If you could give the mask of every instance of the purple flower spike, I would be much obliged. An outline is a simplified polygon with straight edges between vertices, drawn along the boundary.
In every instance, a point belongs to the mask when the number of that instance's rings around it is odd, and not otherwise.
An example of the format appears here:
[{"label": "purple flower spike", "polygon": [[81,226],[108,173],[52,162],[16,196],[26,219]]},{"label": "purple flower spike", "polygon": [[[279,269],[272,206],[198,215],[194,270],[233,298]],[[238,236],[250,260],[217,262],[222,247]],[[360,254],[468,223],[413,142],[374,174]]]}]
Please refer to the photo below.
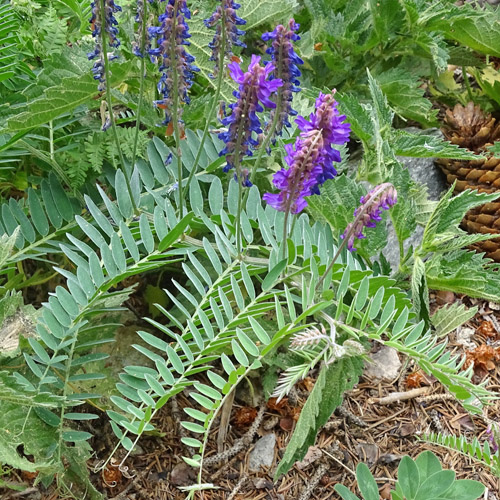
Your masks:
[{"label": "purple flower spike", "polygon": [[[220,133],[218,137],[227,145],[219,154],[221,156],[226,155],[227,165],[223,168],[226,173],[245,155],[252,155],[251,148],[258,145],[258,141],[253,137],[251,133],[262,134],[260,119],[257,114],[264,110],[263,106],[273,108],[277,105],[269,98],[282,84],[281,79],[271,79],[270,75],[274,69],[273,63],[267,64],[264,68],[260,64],[260,57],[253,54],[247,72],[243,72],[238,63],[234,62],[228,65],[232,79],[239,84],[239,89],[233,93],[237,101],[229,105],[231,113],[221,121],[228,128],[227,132]],[[249,186],[248,175],[239,180],[245,185]]]},{"label": "purple flower spike", "polygon": [[[167,0],[165,11],[158,19],[162,26],[157,27],[150,27],[148,31],[151,38],[157,38],[157,47],[148,51],[153,58],[158,58],[161,75],[157,88],[163,98],[155,102],[155,106],[165,110],[165,117],[164,124],[169,124],[172,119],[174,84],[174,79],[177,78],[179,104],[189,104],[190,101],[188,91],[193,82],[194,75],[199,69],[194,64],[194,57],[187,52],[184,47],[190,45],[188,38],[190,38],[189,29],[185,19],[190,19],[191,15],[185,0]],[[176,118],[182,126],[182,107],[180,105]]]},{"label": "purple flower spike", "polygon": [[389,183],[384,183],[371,190],[366,196],[362,196],[360,200],[361,206],[355,209],[354,214],[355,220],[347,226],[344,232],[341,236],[342,240],[347,238],[347,244],[348,248],[351,252],[357,250],[353,247],[355,239],[362,239],[366,237],[363,233],[364,227],[372,228],[376,228],[376,223],[381,221],[382,210],[388,210],[397,203],[397,193],[393,185]]},{"label": "purple flower spike", "polygon": [[[294,49],[293,43],[301,38],[295,33],[300,27],[292,18],[287,26],[279,25],[271,32],[264,33],[261,38],[265,41],[272,41],[272,45],[265,51],[271,55],[271,60],[275,67],[274,77],[281,78],[283,82],[283,86],[280,91],[279,116],[275,131],[275,135],[281,135],[282,128],[285,126],[290,127],[289,117],[298,114],[292,107],[293,93],[300,91],[300,81],[297,79],[302,75],[297,65],[302,65],[303,61],[296,53]],[[272,110],[270,115],[269,126],[272,122],[276,111]]]},{"label": "purple flower spike", "polygon": [[[92,34],[96,41],[96,46],[93,52],[86,54],[89,60],[97,59],[94,64],[92,71],[95,80],[99,81],[98,91],[104,91],[106,88],[106,81],[102,43],[101,39],[102,29],[106,33],[109,39],[109,46],[116,48],[121,44],[117,37],[118,31],[117,27],[118,23],[114,15],[122,10],[120,6],[115,4],[114,0],[104,0],[105,18],[105,25],[102,27],[102,22],[101,9],[102,5],[100,0],[96,0],[91,3],[92,15],[90,19]],[[108,58],[110,60],[117,58],[117,56],[110,54]]]},{"label": "purple flower spike", "polygon": [[321,94],[316,101],[315,112],[310,115],[309,121],[301,115],[295,120],[301,132],[297,138],[294,145],[288,144],[284,147],[286,151],[285,161],[290,168],[283,168],[274,175],[273,180],[274,185],[281,191],[277,194],[268,193],[264,194],[263,199],[276,210],[296,214],[303,210],[307,205],[306,197],[315,194],[319,194],[319,186],[337,174],[332,162],[341,162],[340,152],[332,146],[344,144],[349,138],[350,130],[350,124],[342,122],[347,118],[339,115],[333,91],[331,94]]},{"label": "purple flower spike", "polygon": [[214,61],[218,61],[222,42],[222,23],[224,23],[225,39],[225,54],[229,59],[232,55],[232,50],[233,46],[239,46],[243,48],[247,46],[239,38],[246,33],[237,27],[246,24],[246,21],[236,14],[236,10],[240,8],[240,4],[234,2],[234,0],[220,0],[221,4],[217,6],[215,11],[210,18],[204,20],[204,23],[207,28],[212,28],[216,27],[216,32],[213,39],[208,45],[212,50],[210,60]]},{"label": "purple flower spike", "polygon": [[[139,27],[139,29],[135,36],[135,38],[132,43],[132,50],[133,54],[143,59],[144,55],[141,50],[142,24],[143,26],[144,15],[145,11],[144,0],[137,0],[137,4],[135,20]],[[145,52],[149,53],[151,46],[151,38],[146,32]],[[152,4],[154,0],[148,0],[148,3]]]}]

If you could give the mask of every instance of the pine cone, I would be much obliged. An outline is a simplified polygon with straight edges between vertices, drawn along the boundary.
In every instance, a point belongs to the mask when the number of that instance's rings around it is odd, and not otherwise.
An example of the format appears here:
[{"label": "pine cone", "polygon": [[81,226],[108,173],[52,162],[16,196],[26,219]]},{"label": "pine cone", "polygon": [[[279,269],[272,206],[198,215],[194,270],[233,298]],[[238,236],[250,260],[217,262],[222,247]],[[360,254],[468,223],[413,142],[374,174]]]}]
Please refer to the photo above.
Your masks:
[{"label": "pine cone", "polygon": [[[491,114],[485,114],[479,107],[470,102],[464,107],[458,104],[452,110],[446,110],[445,125],[442,130],[446,138],[452,143],[477,153],[488,154],[487,148],[500,139],[500,125]],[[489,193],[500,191],[500,159],[490,156],[484,160],[461,160],[437,159],[436,162],[445,174],[450,185],[456,182],[455,191],[460,192],[466,189],[472,189]],[[485,252],[487,256],[500,263],[500,198],[494,202],[482,205],[468,212],[462,222],[462,227],[470,233],[499,234],[499,238],[478,243],[471,247],[480,252]]]},{"label": "pine cone", "polygon": [[465,216],[461,225],[468,233],[495,234],[499,234],[498,238],[477,243],[471,247],[480,252],[485,252],[487,256],[500,263],[500,198],[494,201],[484,204],[469,211]]},{"label": "pine cone", "polygon": [[[446,110],[445,125],[442,130],[446,138],[452,143],[477,153],[486,153],[488,147],[492,145],[496,140],[500,140],[500,123],[496,123],[496,119],[490,114],[485,114],[479,106],[475,106],[473,102],[469,102],[466,107],[458,104],[451,110]],[[456,181],[456,191],[458,192],[468,188],[477,189],[483,192],[493,192],[500,189],[500,159],[491,157],[484,160],[457,160],[441,159],[435,160],[447,177],[447,182],[451,184]]]},{"label": "pine cone", "polygon": [[495,125],[496,119],[490,114],[485,114],[478,105],[475,106],[473,102],[469,102],[466,107],[458,104],[451,110],[447,110],[445,120],[446,125],[443,129],[444,135],[451,143],[478,153],[484,151],[486,147],[492,145],[495,141],[500,139],[500,123]]}]

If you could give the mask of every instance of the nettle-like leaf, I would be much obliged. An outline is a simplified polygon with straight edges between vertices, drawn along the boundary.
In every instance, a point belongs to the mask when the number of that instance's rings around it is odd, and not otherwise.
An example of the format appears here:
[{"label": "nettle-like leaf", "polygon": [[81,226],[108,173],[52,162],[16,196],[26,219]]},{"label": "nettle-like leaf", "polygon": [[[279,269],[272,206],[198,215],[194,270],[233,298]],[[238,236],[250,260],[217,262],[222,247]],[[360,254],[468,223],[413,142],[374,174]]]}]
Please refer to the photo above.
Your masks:
[{"label": "nettle-like leaf", "polygon": [[482,159],[483,155],[478,155],[466,149],[453,144],[434,135],[426,135],[425,133],[417,134],[412,133],[402,130],[394,130],[392,134],[392,145],[396,154],[401,156],[421,158],[447,158],[469,160],[475,160]]},{"label": "nettle-like leaf", "polygon": [[399,115],[416,121],[426,126],[435,125],[436,123],[437,110],[432,110],[432,103],[424,97],[424,90],[420,88],[418,79],[408,73],[408,72],[398,68],[394,68],[382,73],[376,75],[377,81],[392,107]]},{"label": "nettle-like leaf", "polygon": [[[60,84],[54,87],[47,88],[42,96],[29,102],[26,110],[8,119],[6,131],[12,133],[25,132],[44,124],[69,111],[74,110],[77,106],[91,102],[100,94],[97,88],[96,83],[91,74],[86,73],[82,75],[64,78]],[[129,63],[119,64],[114,64],[110,84],[112,86],[116,85],[125,79],[129,71],[130,67]]]},{"label": "nettle-like leaf", "polygon": [[456,293],[463,293],[473,297],[482,298],[496,302],[500,302],[500,277],[494,263],[473,251],[461,250],[455,250],[444,254],[434,254],[426,262],[426,272],[429,289],[446,290]]},{"label": "nettle-like leaf", "polygon": [[422,17],[420,23],[426,29],[430,31],[440,31],[444,33],[445,37],[456,41],[478,52],[494,56],[500,57],[500,16],[497,10],[492,9],[488,12],[478,11],[468,4],[464,9],[454,6],[437,3],[434,14],[430,13]]},{"label": "nettle-like leaf", "polygon": [[470,235],[461,230],[458,226],[465,215],[470,209],[485,203],[494,201],[498,196],[494,193],[490,194],[484,193],[480,193],[474,190],[466,190],[454,197],[452,197],[454,186],[452,186],[439,202],[431,215],[425,228],[421,248],[421,252],[438,252],[442,253],[460,249],[468,245],[494,237],[494,235],[481,235],[483,234]]},{"label": "nettle-like leaf", "polygon": [[397,238],[401,246],[403,241],[410,237],[417,225],[417,202],[419,194],[419,190],[412,180],[409,173],[408,169],[404,168],[401,163],[397,162],[394,166],[391,180],[398,194],[398,202],[391,208],[390,215]]},{"label": "nettle-like leaf", "polygon": [[275,473],[276,478],[290,470],[294,463],[304,457],[309,446],[313,445],[318,431],[328,420],[335,409],[341,404],[344,392],[352,388],[357,382],[363,368],[363,361],[358,357],[340,359],[330,366],[325,366],[321,370],[314,386],[302,410],[294,432],[288,444],[284,455]]}]

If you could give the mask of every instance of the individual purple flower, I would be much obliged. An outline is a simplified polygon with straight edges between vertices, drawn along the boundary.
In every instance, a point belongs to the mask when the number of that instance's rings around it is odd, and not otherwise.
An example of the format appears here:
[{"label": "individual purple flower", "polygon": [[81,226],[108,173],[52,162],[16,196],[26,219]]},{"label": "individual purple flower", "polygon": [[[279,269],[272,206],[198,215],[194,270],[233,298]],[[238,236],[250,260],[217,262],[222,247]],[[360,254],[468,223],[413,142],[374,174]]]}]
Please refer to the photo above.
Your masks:
[{"label": "individual purple flower", "polygon": [[[251,134],[262,134],[260,118],[256,115],[264,110],[263,106],[272,109],[277,105],[269,98],[282,84],[282,80],[268,77],[274,71],[274,65],[270,63],[264,67],[260,65],[260,57],[253,54],[247,72],[243,72],[238,63],[234,62],[228,65],[232,79],[239,84],[239,89],[232,93],[238,100],[229,105],[231,112],[228,116],[222,119],[222,124],[227,126],[228,130],[219,134],[219,138],[225,143],[225,148],[218,154],[221,156],[226,155],[226,165],[223,171],[228,172],[231,168],[239,165],[239,161],[243,156],[252,154],[251,148],[257,146],[258,142]],[[238,170],[237,176],[241,176],[239,181],[246,186],[250,185],[247,174],[242,175]]]},{"label": "individual purple flower", "polygon": [[302,65],[303,61],[296,53],[294,49],[293,43],[301,38],[296,33],[300,26],[292,18],[287,26],[279,25],[271,32],[264,33],[261,38],[265,41],[272,41],[271,46],[265,51],[271,55],[271,60],[275,67],[273,76],[282,79],[283,85],[278,94],[279,103],[276,109],[271,111],[268,127],[272,123],[276,112],[280,112],[274,134],[280,135],[284,126],[290,127],[289,117],[297,115],[296,111],[292,109],[293,93],[300,91],[300,81],[297,79],[302,75],[297,65]]},{"label": "individual purple flower", "polygon": [[285,145],[286,154],[285,161],[289,168],[283,168],[273,176],[273,183],[281,191],[276,194],[268,193],[264,194],[263,199],[276,210],[296,214],[303,210],[307,205],[306,197],[315,194],[319,194],[319,188],[326,180],[334,177],[337,173],[332,162],[341,162],[340,152],[332,146],[346,143],[349,138],[350,130],[350,124],[344,123],[345,115],[339,116],[333,90],[332,94],[321,94],[316,101],[315,111],[310,116],[308,120],[300,115],[295,121],[301,131],[294,144]]},{"label": "individual purple flower", "polygon": [[489,424],[486,431],[487,436],[487,440],[493,453],[497,452],[499,448],[498,444],[496,440],[496,433],[494,427],[490,424]]},{"label": "individual purple flower", "polygon": [[247,47],[239,38],[246,33],[237,27],[246,24],[246,21],[236,14],[236,10],[240,8],[240,4],[234,2],[234,0],[220,0],[220,3],[210,18],[204,20],[204,23],[207,28],[212,28],[216,27],[216,31],[213,39],[208,45],[212,50],[210,60],[214,61],[218,61],[222,42],[222,29],[224,26],[225,36],[225,45],[224,49],[225,55],[230,58],[232,55],[232,50],[233,46]]},{"label": "individual purple flower", "polygon": [[[91,3],[92,14],[90,21],[92,31],[92,35],[96,40],[96,45],[95,50],[87,54],[89,60],[97,59],[94,64],[92,71],[95,80],[100,82],[98,88],[100,92],[106,90],[106,80],[102,42],[103,38],[103,29],[109,40],[109,46],[116,48],[121,44],[117,37],[118,31],[117,27],[118,23],[114,15],[122,10],[120,6],[115,4],[114,0],[96,0]],[[117,55],[109,54],[108,61],[117,58]],[[102,7],[104,7],[104,17],[101,12]],[[103,17],[106,24],[102,26]]]},{"label": "individual purple flower", "polygon": [[369,192],[366,196],[362,196],[360,200],[361,206],[355,209],[354,214],[355,220],[347,226],[344,232],[341,236],[342,239],[347,239],[347,246],[350,251],[355,251],[354,244],[355,239],[364,239],[366,236],[362,233],[366,227],[371,228],[375,228],[377,223],[382,220],[382,210],[388,210],[397,203],[397,193],[393,185],[389,183],[384,183],[379,185]]},{"label": "individual purple flower", "polygon": [[[164,124],[168,124],[172,119],[175,80],[177,80],[177,93],[180,104],[189,104],[190,101],[188,91],[193,82],[194,75],[199,69],[194,64],[194,58],[186,51],[185,46],[191,45],[187,38],[190,38],[189,29],[186,20],[191,16],[185,0],[167,0],[165,11],[158,19],[162,26],[157,27],[150,27],[148,31],[151,38],[157,38],[157,47],[149,50],[149,54],[159,60],[161,76],[157,88],[163,99],[155,101],[155,106],[165,110],[165,117]],[[182,107],[179,105],[176,118],[181,125]]]}]

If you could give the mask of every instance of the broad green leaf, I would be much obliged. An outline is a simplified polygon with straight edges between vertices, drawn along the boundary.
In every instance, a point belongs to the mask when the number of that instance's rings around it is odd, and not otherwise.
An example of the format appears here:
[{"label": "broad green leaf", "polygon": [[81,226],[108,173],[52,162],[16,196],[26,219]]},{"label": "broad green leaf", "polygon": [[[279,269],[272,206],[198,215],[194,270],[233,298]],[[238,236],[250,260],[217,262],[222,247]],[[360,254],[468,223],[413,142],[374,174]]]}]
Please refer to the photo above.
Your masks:
[{"label": "broad green leaf", "polygon": [[406,456],[401,459],[398,469],[398,483],[405,497],[410,500],[414,500],[419,489],[421,480],[418,467],[410,457]]},{"label": "broad green leaf", "polygon": [[360,357],[341,358],[330,366],[324,366],[321,370],[315,385],[304,406],[291,439],[288,444],[284,455],[275,473],[276,478],[290,470],[294,463],[304,457],[308,449],[314,442],[318,431],[327,421],[335,409],[342,401],[343,393],[353,387],[362,371],[363,363]]},{"label": "broad green leaf", "polygon": [[378,487],[368,467],[365,463],[359,463],[356,469],[356,477],[359,489],[362,495],[364,500],[379,500],[379,492]]}]

